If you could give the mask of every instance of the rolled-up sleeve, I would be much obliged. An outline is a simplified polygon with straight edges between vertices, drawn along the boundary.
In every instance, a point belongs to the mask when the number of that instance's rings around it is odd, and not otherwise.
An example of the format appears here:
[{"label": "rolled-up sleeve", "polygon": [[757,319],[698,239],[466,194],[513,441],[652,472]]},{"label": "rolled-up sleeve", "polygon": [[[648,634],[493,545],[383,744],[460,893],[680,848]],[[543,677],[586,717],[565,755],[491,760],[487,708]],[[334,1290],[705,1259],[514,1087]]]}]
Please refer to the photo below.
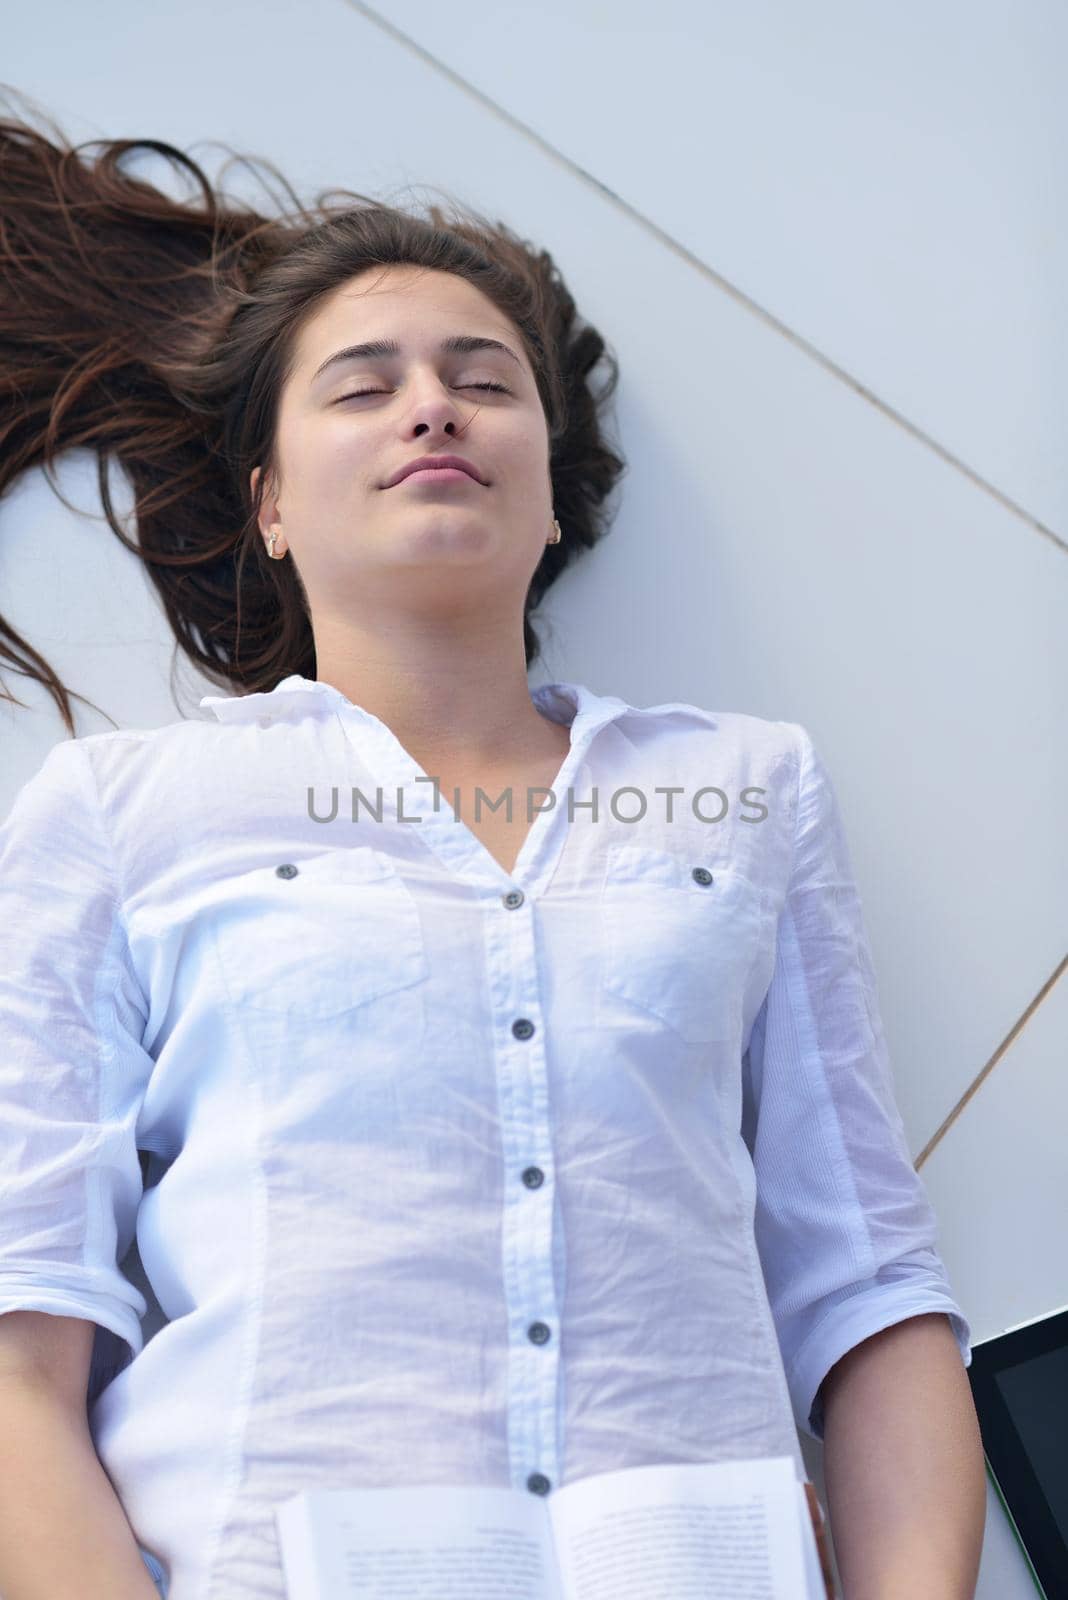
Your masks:
[{"label": "rolled-up sleeve", "polygon": [[785,724],[798,741],[798,779],[793,864],[778,923],[775,965],[769,989],[754,1022],[743,1064],[743,1134],[752,1157],[756,1181],[755,1235],[797,1424],[814,1438],[823,1439],[823,1414],[816,1392],[835,1361],[864,1339],[915,1314],[946,1313],[966,1367],[971,1364],[970,1331],[937,1251],[937,1221],[922,1181],[913,1164],[895,1097],[870,951],[839,808],[827,769],[806,730],[800,724]]},{"label": "rolled-up sleeve", "polygon": [[141,1351],[145,1297],[118,1269],[132,1241],[143,1187],[137,1149],[137,1122],[152,1061],[141,1046],[145,1022],[144,999],[131,967],[111,851],[90,759],[81,740],[54,745],[33,777],[21,787],[0,829],[0,1313],[21,1309],[88,1319],[126,1343],[134,1356]]}]

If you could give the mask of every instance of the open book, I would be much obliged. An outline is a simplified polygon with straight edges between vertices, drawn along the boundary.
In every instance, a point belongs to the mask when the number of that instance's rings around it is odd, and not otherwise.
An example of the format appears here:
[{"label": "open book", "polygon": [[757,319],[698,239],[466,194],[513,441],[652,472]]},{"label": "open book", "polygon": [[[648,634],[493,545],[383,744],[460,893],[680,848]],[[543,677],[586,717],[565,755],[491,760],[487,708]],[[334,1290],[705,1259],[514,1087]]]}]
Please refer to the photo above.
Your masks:
[{"label": "open book", "polygon": [[301,1492],[275,1508],[288,1600],[822,1600],[834,1598],[821,1509],[812,1486],[799,1482],[792,1458],[784,1456],[705,1464],[667,1464],[620,1469],[572,1482],[543,1498],[509,1487],[438,1486]]}]

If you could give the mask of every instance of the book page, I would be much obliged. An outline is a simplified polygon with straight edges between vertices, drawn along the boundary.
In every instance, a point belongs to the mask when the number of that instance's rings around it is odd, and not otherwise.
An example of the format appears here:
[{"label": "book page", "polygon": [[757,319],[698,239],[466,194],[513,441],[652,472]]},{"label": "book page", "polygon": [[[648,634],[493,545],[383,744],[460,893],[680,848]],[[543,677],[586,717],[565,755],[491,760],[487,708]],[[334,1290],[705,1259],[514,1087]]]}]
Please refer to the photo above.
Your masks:
[{"label": "book page", "polygon": [[549,1511],[566,1600],[798,1600],[811,1595],[804,1563],[798,1478],[793,1460],[786,1456],[716,1464],[670,1464],[624,1469],[567,1484],[549,1498]]},{"label": "book page", "polygon": [[276,1508],[288,1600],[561,1600],[545,1501],[510,1488],[435,1485],[427,1487],[316,1491],[299,1494]]}]

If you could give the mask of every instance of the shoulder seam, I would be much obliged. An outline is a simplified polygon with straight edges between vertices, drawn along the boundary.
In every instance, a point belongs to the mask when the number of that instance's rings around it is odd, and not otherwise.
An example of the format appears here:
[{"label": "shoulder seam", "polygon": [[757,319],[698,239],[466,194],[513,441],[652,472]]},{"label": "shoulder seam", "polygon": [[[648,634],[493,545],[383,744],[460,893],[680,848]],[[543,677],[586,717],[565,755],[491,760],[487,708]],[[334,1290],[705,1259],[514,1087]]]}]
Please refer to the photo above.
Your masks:
[{"label": "shoulder seam", "polygon": [[[100,831],[107,847],[110,879],[114,886],[113,898],[117,920],[121,923],[124,936],[129,944],[129,934],[125,916],[125,888],[118,856],[103,805],[92,760],[87,749],[82,748],[80,754],[86,772]],[[80,738],[71,742],[81,747],[85,741]]]},{"label": "shoulder seam", "polygon": [[792,849],[790,867],[786,882],[786,900],[789,898],[790,886],[793,881],[797,860],[803,786],[803,775],[807,764],[806,753],[806,745],[810,741],[803,724],[785,722],[781,724],[792,731],[797,761],[797,765]]}]

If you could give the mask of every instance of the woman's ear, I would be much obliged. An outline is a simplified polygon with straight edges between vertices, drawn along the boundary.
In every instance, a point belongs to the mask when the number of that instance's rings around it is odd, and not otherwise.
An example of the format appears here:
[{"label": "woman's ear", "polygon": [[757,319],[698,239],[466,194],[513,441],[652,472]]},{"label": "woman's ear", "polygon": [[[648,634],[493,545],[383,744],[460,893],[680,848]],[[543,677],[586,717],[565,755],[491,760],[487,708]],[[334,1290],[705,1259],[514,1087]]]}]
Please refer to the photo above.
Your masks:
[{"label": "woman's ear", "polygon": [[[265,485],[263,501],[261,503],[257,519],[261,534],[265,536],[269,534],[272,523],[275,519],[274,515],[275,506],[270,502],[269,495],[271,485],[268,477],[268,481]],[[254,501],[258,482],[262,473],[262,468],[258,465],[252,469],[250,476],[250,485],[251,495]]]}]

